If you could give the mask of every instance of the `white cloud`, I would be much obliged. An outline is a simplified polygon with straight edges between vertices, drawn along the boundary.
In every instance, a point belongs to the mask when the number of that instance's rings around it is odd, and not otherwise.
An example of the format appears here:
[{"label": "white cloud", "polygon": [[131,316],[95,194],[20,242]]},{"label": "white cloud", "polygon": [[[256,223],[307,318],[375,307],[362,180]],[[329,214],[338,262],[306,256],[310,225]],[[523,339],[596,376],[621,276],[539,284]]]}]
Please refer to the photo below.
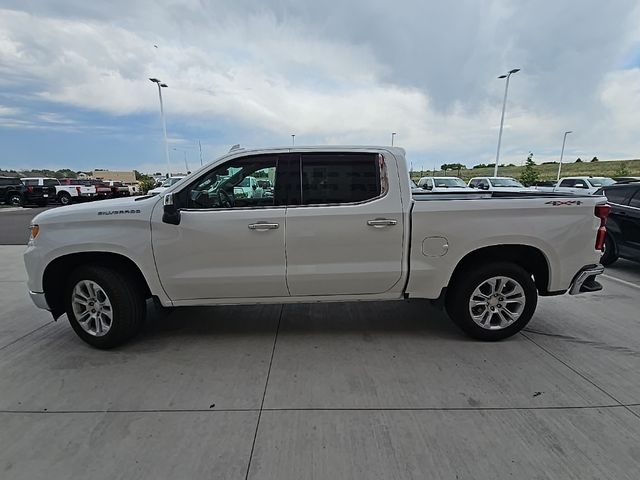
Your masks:
[{"label": "white cloud", "polygon": [[[327,6],[289,2],[190,2],[176,3],[117,2],[109,7],[68,0],[54,10],[48,3],[34,3],[30,12],[0,10],[0,87],[22,90],[49,103],[121,117],[158,111],[157,89],[146,78],[159,77],[170,85],[163,91],[169,125],[200,126],[210,124],[238,130],[225,132],[228,137],[247,143],[262,142],[285,143],[294,132],[299,143],[388,143],[391,131],[398,132],[397,141],[423,162],[456,160],[472,164],[494,159],[503,84],[495,76],[514,65],[524,69],[512,79],[503,144],[502,162],[520,162],[531,149],[539,162],[557,158],[563,130],[575,130],[567,149],[568,155],[637,156],[636,119],[640,99],[638,70],[620,71],[616,64],[640,38],[640,32],[633,20],[639,17],[633,3],[625,1],[612,6],[594,2],[537,6],[496,0],[485,2],[463,1],[456,9],[429,2],[410,3],[404,8],[384,2],[329,2],[343,13],[329,16]],[[25,119],[13,106],[0,107],[5,126],[38,125],[76,128],[75,121],[52,110]],[[566,24],[571,14],[581,21],[574,26]]]}]

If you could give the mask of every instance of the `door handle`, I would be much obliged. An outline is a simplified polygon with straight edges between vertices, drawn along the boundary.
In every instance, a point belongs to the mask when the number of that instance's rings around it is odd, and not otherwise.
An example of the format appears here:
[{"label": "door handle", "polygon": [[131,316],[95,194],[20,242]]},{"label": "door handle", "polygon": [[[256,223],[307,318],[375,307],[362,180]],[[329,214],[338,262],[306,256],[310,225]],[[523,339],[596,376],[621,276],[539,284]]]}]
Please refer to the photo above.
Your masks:
[{"label": "door handle", "polygon": [[248,227],[251,230],[271,230],[280,228],[278,223],[271,223],[259,222],[257,223],[249,224]]},{"label": "door handle", "polygon": [[372,226],[378,228],[389,226],[392,226],[397,224],[397,220],[393,219],[375,219],[373,220],[369,220],[367,221],[367,225]]}]

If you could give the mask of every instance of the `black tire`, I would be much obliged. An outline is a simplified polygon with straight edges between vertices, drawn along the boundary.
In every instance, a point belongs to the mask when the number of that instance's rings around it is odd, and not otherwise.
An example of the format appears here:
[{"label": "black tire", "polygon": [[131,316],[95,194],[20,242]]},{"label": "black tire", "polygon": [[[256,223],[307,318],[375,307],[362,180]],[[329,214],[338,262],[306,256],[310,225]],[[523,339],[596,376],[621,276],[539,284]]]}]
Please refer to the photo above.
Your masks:
[{"label": "black tire", "polygon": [[22,206],[23,202],[22,196],[18,193],[13,193],[11,194],[10,194],[7,200],[7,203],[15,207]]},{"label": "black tire", "polygon": [[612,264],[618,260],[618,250],[615,241],[611,235],[607,234],[605,240],[605,249],[603,255],[601,256],[600,263],[604,266],[608,266]]},{"label": "black tire", "polygon": [[[70,324],[78,336],[91,346],[101,349],[110,349],[121,345],[131,338],[138,332],[144,321],[146,310],[146,303],[141,286],[123,272],[99,265],[80,266],[70,274],[65,293],[65,308]],[[96,336],[90,333],[83,328],[76,317],[72,304],[72,299],[74,288],[78,283],[86,280],[95,282],[105,293],[112,307],[112,318],[109,330],[103,336]]]},{"label": "black tire", "polygon": [[58,197],[58,200],[60,204],[64,206],[72,203],[72,199],[70,194],[66,192],[61,192]]},{"label": "black tire", "polygon": [[[515,334],[527,325],[536,309],[538,295],[535,283],[529,273],[517,264],[506,262],[497,262],[475,265],[457,273],[448,288],[446,299],[446,308],[449,315],[459,328],[473,338],[486,341],[495,341],[507,338]],[[487,280],[495,277],[505,277],[517,283],[523,289],[524,304],[519,313],[519,317],[507,326],[499,329],[484,328],[473,320],[470,310],[470,304],[474,291]],[[490,326],[496,316],[490,312],[488,317]],[[514,283],[508,282],[509,287]]]}]

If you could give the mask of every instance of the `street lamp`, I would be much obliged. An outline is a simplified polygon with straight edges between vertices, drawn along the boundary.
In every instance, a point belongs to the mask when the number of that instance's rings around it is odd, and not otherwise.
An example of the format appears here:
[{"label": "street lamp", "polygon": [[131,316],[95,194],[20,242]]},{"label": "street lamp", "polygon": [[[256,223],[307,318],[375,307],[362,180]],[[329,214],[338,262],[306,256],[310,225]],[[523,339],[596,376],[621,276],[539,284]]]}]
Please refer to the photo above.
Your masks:
[{"label": "street lamp", "polygon": [[499,133],[497,151],[496,156],[496,160],[494,170],[494,177],[497,177],[499,160],[500,151],[504,120],[506,104],[509,81],[511,75],[521,70],[519,69],[512,69],[506,74],[502,75],[497,78],[501,79],[506,78],[505,90],[502,109],[501,119]]},{"label": "street lamp", "polygon": [[174,147],[172,150],[177,151],[182,151],[184,154],[184,160],[187,174],[189,171],[189,169],[187,161],[187,151],[185,150],[179,149]]},{"label": "street lamp", "polygon": [[167,135],[162,96],[161,91],[162,88],[166,88],[169,86],[160,80],[156,78],[149,78],[150,81],[157,84],[159,97],[161,117],[163,132],[165,150],[165,154],[168,170],[169,177],[171,173],[171,168],[169,156]]},{"label": "street lamp", "polygon": [[292,139],[292,146],[295,146],[295,134],[293,134],[291,135]]},{"label": "street lamp", "polygon": [[566,131],[564,134],[562,147],[557,177],[557,181],[559,181],[561,172],[562,163],[565,146],[566,140],[568,134],[572,133],[572,131]]},{"label": "street lamp", "polygon": [[391,135],[391,146],[394,146],[394,138],[397,133],[396,132],[392,132]]}]

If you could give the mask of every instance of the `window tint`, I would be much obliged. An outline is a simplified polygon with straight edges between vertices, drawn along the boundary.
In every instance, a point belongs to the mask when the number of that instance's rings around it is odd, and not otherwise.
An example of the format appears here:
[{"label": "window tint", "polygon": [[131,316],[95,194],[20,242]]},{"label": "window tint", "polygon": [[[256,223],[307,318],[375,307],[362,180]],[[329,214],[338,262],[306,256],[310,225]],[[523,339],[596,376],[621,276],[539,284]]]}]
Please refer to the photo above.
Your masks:
[{"label": "window tint", "polygon": [[306,205],[317,204],[332,204],[362,202],[380,196],[381,190],[380,168],[377,154],[308,154],[302,156],[301,178],[302,184],[302,204]]},{"label": "window tint", "polygon": [[562,180],[559,186],[562,187],[574,187],[574,186],[576,183],[576,181],[571,179],[564,179],[566,180]]},{"label": "window tint", "polygon": [[28,180],[24,180],[23,183],[28,186],[37,186],[38,184],[38,180],[34,179],[30,179]]},{"label": "window tint", "polygon": [[637,190],[635,194],[631,199],[629,203],[629,206],[637,208],[640,208],[640,189],[637,189]]},{"label": "window tint", "polygon": [[[217,208],[266,207],[275,205],[275,198],[274,191],[278,161],[276,156],[255,156],[235,159],[225,163],[201,177],[180,193],[180,205],[184,205],[190,209]],[[264,180],[263,185],[258,184],[257,179]]]},{"label": "window tint", "polygon": [[605,190],[605,195],[610,202],[618,204],[625,204],[625,200],[629,195],[631,193],[629,187],[619,187],[617,188],[610,188]]},{"label": "window tint", "polygon": [[43,181],[43,185],[46,186],[53,186],[60,185],[60,182],[56,179],[44,179]]},{"label": "window tint", "polygon": [[0,185],[4,186],[13,185],[20,185],[20,181],[16,178],[15,179],[9,178],[0,178]]}]

